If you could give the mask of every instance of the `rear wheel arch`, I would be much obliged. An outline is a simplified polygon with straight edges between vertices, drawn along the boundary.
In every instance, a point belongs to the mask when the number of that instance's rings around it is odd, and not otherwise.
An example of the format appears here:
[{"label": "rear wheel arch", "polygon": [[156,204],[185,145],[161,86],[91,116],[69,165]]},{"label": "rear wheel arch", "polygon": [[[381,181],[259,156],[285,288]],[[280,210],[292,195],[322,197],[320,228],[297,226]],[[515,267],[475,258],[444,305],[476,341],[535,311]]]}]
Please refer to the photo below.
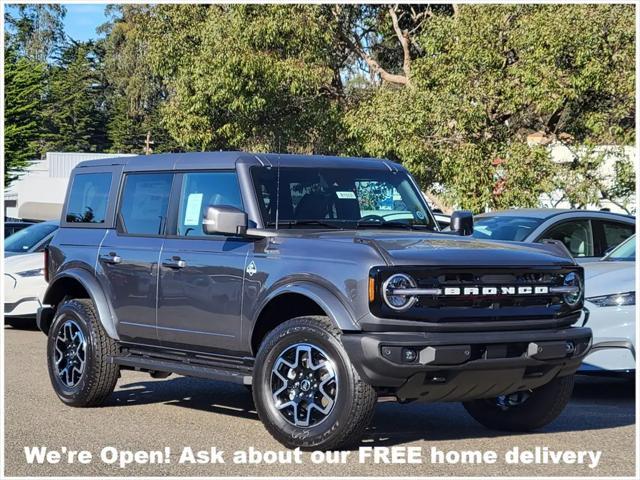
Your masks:
[{"label": "rear wheel arch", "polygon": [[61,303],[65,298],[90,299],[94,304],[99,320],[109,337],[117,340],[118,337],[113,316],[106,296],[101,286],[95,277],[88,271],[79,268],[75,268],[60,273],[50,284],[45,294],[43,303],[55,307]]}]

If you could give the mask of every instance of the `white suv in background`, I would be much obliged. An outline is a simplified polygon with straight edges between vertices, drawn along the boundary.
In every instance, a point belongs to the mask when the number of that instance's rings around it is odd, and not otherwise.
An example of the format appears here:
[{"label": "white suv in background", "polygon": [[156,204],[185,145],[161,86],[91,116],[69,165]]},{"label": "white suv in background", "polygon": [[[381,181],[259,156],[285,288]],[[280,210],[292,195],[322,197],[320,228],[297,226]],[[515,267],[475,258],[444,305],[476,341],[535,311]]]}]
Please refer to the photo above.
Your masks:
[{"label": "white suv in background", "polygon": [[584,264],[585,282],[585,307],[589,310],[590,314],[587,324],[593,331],[593,346],[591,352],[585,359],[579,370],[580,373],[621,374],[635,374],[635,333],[636,321],[635,262],[636,244],[634,235],[616,248],[601,261]]}]

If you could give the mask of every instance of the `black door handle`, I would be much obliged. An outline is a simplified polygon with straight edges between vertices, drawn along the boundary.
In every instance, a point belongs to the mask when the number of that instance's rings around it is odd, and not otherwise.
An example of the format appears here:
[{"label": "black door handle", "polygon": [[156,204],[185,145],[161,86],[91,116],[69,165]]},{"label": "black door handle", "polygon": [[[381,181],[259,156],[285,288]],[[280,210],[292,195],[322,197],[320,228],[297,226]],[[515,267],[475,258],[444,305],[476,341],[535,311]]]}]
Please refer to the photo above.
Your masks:
[{"label": "black door handle", "polygon": [[180,269],[186,267],[187,263],[179,257],[175,256],[170,259],[167,259],[163,261],[162,265],[166,267],[176,269]]}]

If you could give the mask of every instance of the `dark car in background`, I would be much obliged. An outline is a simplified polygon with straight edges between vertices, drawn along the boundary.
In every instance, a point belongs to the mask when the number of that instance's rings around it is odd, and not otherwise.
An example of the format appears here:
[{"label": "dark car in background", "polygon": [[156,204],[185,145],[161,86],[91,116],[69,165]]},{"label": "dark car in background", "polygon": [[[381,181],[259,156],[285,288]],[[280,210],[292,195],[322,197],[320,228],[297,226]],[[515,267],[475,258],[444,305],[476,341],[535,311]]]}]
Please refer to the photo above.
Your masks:
[{"label": "dark car in background", "polygon": [[6,238],[21,230],[30,226],[34,224],[34,222],[20,221],[5,221],[4,226],[4,238]]},{"label": "dark car in background", "polygon": [[4,245],[5,257],[21,254],[43,251],[59,227],[59,221],[50,221],[32,224],[22,229],[10,236],[5,238]]},{"label": "dark car in background", "polygon": [[635,233],[635,217],[603,211],[597,211],[562,209],[513,209],[476,215],[473,236],[477,239],[525,242],[540,242],[545,239],[560,240],[578,262],[585,263],[598,260],[622,242]]}]

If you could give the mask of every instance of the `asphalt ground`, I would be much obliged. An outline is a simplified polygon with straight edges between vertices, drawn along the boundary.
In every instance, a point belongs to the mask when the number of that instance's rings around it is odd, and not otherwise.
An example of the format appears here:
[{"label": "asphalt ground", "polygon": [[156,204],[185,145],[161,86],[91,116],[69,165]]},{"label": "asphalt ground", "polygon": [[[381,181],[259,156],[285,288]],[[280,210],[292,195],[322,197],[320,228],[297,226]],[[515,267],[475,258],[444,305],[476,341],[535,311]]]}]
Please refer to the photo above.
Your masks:
[{"label": "asphalt ground", "polygon": [[[288,451],[270,437],[258,419],[248,390],[242,386],[176,376],[155,380],[143,373],[124,371],[115,392],[103,407],[87,409],[68,408],[57,399],[50,385],[46,366],[44,334],[34,330],[5,326],[5,397],[5,475],[10,476],[382,476],[633,476],[635,472],[635,425],[634,388],[628,381],[579,378],[571,403],[558,419],[542,431],[527,435],[491,432],[476,423],[459,404],[378,404],[373,422],[362,441],[362,447],[401,447],[393,450],[396,454],[406,453],[405,447],[420,447],[422,463],[375,463],[370,457],[360,461],[358,449],[348,453],[344,464],[313,463],[310,452],[301,453],[302,464],[241,464],[233,462],[234,452],[253,448],[259,451]],[[515,447],[522,451],[546,447],[552,451],[602,451],[598,466],[590,469],[586,464],[506,464],[505,454]],[[24,448],[36,446],[57,450],[88,450],[93,455],[89,463],[69,462],[64,454],[60,463],[27,464]],[[131,463],[124,467],[103,462],[99,453],[106,447],[130,452],[159,450],[163,456],[154,458],[158,463]],[[497,452],[495,463],[431,463],[431,448],[448,454],[452,462],[461,451]],[[224,464],[179,464],[184,447],[207,451],[214,447],[223,451]],[[126,452],[117,457],[125,462],[131,459]]]}]

